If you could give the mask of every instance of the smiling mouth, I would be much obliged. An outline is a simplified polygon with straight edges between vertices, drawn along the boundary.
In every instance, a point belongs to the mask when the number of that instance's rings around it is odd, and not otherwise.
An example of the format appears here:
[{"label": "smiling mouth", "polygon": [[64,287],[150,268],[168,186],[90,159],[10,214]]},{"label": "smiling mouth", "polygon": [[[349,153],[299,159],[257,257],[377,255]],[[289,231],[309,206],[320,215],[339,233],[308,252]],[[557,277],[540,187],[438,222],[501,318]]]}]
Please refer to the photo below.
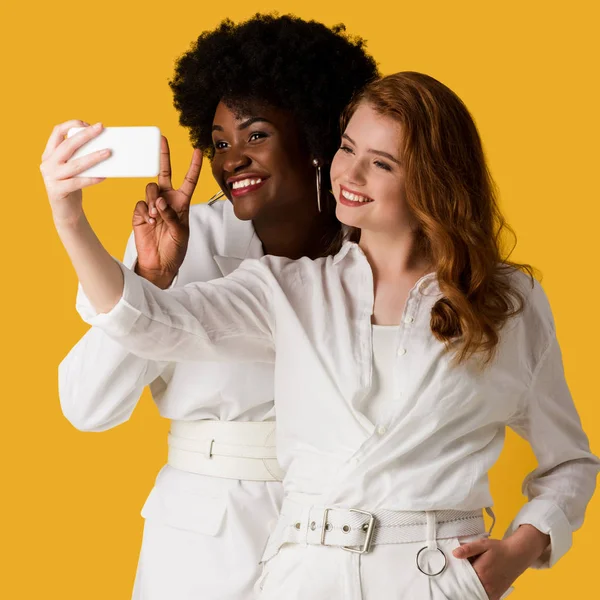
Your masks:
[{"label": "smiling mouth", "polygon": [[253,177],[235,181],[228,185],[231,190],[231,195],[234,197],[238,197],[252,192],[262,187],[268,178],[257,177]]},{"label": "smiling mouth", "polygon": [[341,204],[354,207],[363,206],[370,203],[375,202],[372,198],[362,195],[351,192],[343,187],[340,187],[340,196],[339,200]]}]

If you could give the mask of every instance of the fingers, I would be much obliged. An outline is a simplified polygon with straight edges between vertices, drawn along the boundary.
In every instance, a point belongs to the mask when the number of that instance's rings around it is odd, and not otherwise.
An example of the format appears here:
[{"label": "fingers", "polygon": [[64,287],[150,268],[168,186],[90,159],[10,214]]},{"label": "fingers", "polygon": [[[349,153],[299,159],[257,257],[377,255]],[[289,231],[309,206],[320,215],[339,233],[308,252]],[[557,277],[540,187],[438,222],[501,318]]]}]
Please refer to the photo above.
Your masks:
[{"label": "fingers", "polygon": [[170,157],[170,152],[167,139],[165,136],[161,136],[161,143],[160,164],[158,182],[159,187],[163,190],[172,190],[172,175]]},{"label": "fingers", "polygon": [[185,177],[184,181],[180,187],[180,191],[191,200],[192,196],[197,184],[201,170],[203,160],[203,156],[201,150],[196,148],[193,152],[191,162]]},{"label": "fingers", "polygon": [[107,159],[111,155],[111,151],[107,149],[103,149],[71,161],[58,165],[55,170],[54,177],[57,180],[62,180],[77,176],[79,174],[89,168]]},{"label": "fingers", "polygon": [[102,133],[103,127],[101,123],[94,124],[95,125],[88,127],[69,138],[64,140],[61,144],[59,144],[52,156],[53,160],[57,162],[65,162],[72,156],[74,152],[90,140],[96,137]]},{"label": "fingers", "polygon": [[141,200],[135,206],[132,220],[134,227],[143,223],[153,224],[157,221],[149,216],[148,205],[145,201]]},{"label": "fingers", "polygon": [[156,206],[158,209],[160,215],[169,227],[179,227],[180,223],[179,217],[174,209],[169,206],[163,197],[157,199]]},{"label": "fingers", "polygon": [[65,196],[75,191],[100,183],[107,178],[101,177],[77,177],[79,178],[68,179],[60,182],[59,186],[52,188],[54,194],[58,194],[60,196]]},{"label": "fingers", "polygon": [[42,156],[42,160],[45,160],[62,142],[68,130],[74,127],[82,127],[89,126],[89,124],[80,120],[70,120],[56,126],[55,126],[49,138]]},{"label": "fingers", "polygon": [[464,544],[453,550],[453,555],[457,558],[462,558],[460,559],[469,558],[481,554],[487,550],[489,546],[489,541],[486,539],[482,539],[480,540],[475,540],[471,542]]},{"label": "fingers", "polygon": [[159,188],[157,184],[153,182],[146,185],[146,200],[150,217],[155,217],[159,214],[156,208],[156,201],[159,196]]}]

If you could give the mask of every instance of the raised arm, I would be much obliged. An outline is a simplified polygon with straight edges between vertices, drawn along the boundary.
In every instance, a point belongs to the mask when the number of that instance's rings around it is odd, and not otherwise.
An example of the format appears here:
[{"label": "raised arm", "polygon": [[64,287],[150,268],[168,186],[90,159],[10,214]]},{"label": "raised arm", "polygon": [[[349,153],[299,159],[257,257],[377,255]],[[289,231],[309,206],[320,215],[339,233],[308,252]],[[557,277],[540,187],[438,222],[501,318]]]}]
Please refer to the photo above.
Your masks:
[{"label": "raised arm", "polygon": [[122,296],[117,304],[106,313],[90,310],[79,312],[87,322],[103,330],[112,338],[139,356],[157,360],[180,361],[210,360],[215,361],[273,362],[274,354],[274,278],[267,266],[261,261],[251,259],[246,261],[235,271],[226,277],[208,282],[192,283],[180,288],[162,290],[137,275],[123,265],[114,261],[122,276],[124,283]]},{"label": "raised arm", "polygon": [[[160,376],[167,363],[145,359],[137,356],[112,339],[101,329],[92,327],[77,343],[59,365],[58,374],[61,408],[66,418],[78,429],[85,431],[102,431],[116,426],[128,420],[139,400],[144,388]],[[133,234],[128,241],[123,262],[131,268],[135,264],[137,256]],[[84,310],[85,298],[78,293],[78,305],[80,310]]]}]

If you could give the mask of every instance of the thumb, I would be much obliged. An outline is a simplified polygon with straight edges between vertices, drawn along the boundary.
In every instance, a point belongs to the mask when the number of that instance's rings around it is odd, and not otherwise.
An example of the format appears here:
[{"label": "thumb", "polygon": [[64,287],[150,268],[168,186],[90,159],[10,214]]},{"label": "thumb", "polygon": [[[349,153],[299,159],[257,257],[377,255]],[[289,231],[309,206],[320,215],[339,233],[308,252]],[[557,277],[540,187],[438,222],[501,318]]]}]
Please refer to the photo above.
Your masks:
[{"label": "thumb", "polygon": [[481,539],[479,540],[475,540],[471,542],[463,544],[457,548],[453,549],[453,555],[457,558],[462,558],[460,559],[468,558],[479,555],[486,551],[488,548],[488,539]]},{"label": "thumb", "polygon": [[156,207],[158,208],[160,215],[163,219],[169,228],[179,228],[181,224],[179,217],[175,210],[169,206],[165,199],[161,197],[159,197],[156,202]]}]

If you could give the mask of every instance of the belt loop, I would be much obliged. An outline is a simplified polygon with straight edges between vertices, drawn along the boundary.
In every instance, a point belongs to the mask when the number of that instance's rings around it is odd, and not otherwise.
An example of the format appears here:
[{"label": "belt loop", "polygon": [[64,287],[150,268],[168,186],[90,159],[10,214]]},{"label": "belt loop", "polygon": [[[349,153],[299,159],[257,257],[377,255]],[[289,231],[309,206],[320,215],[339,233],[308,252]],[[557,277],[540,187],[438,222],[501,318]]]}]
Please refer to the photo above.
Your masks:
[{"label": "belt loop", "polygon": [[437,550],[436,529],[436,515],[435,511],[426,511],[427,525],[427,548],[430,550]]},{"label": "belt loop", "polygon": [[491,507],[485,507],[485,510],[488,515],[492,518],[492,523],[489,530],[488,534],[491,538],[492,532],[492,531],[496,522],[496,518],[494,513]]}]

